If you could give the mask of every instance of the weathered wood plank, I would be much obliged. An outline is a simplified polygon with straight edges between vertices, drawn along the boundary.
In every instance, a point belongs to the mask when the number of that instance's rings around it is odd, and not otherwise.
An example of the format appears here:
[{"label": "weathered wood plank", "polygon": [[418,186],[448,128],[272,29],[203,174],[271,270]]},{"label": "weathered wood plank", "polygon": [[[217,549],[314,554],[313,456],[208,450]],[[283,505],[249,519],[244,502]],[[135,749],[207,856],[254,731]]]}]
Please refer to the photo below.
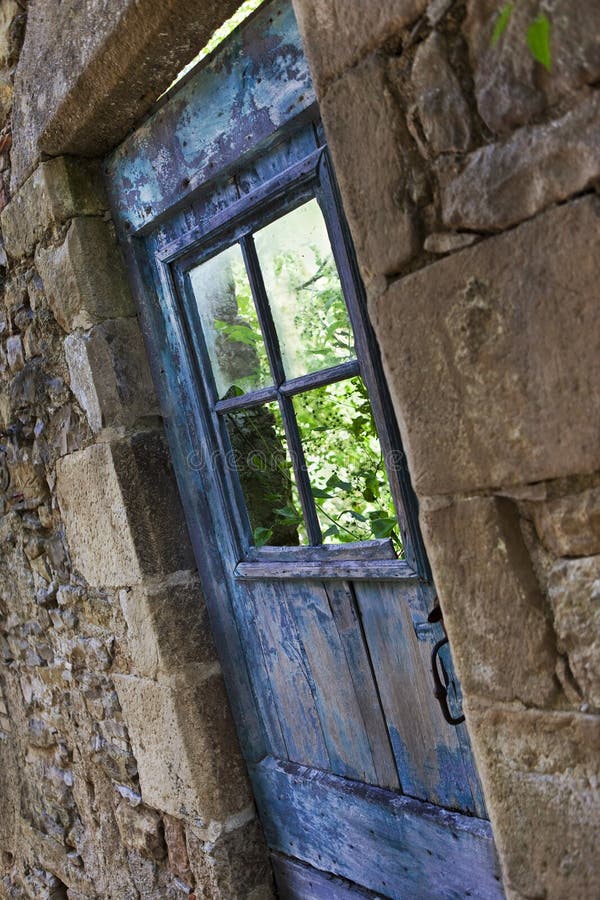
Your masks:
[{"label": "weathered wood plank", "polygon": [[451,812],[377,788],[360,785],[332,775],[268,758],[251,769],[253,785],[268,844],[272,849],[297,858],[317,868],[334,874],[394,900],[456,900],[471,896],[484,900],[500,900],[503,894],[490,825],[485,821]]},{"label": "weathered wood plank", "polygon": [[389,739],[370,661],[365,644],[364,636],[356,608],[354,595],[350,585],[344,582],[332,581],[324,584],[332,614],[347,661],[349,672],[362,718],[364,722],[376,773],[375,784],[391,789],[399,789],[399,781]]},{"label": "weathered wood plank", "polygon": [[135,132],[116,150],[107,163],[113,209],[121,227],[127,226],[133,233],[191,195],[200,186],[233,164],[239,165],[247,155],[280,131],[284,125],[314,107],[315,96],[291,4],[284,1],[268,4],[243,28],[233,34],[217,55],[211,57]]},{"label": "weathered wood plank", "polygon": [[264,659],[267,679],[266,684],[256,686],[258,690],[272,694],[290,760],[310,764],[328,771],[331,763],[315,698],[315,689],[312,674],[292,616],[288,607],[287,596],[284,585],[255,582],[246,586],[245,602],[252,604],[254,634],[247,632],[246,641],[259,640]]},{"label": "weathered wood plank", "polygon": [[299,562],[285,560],[274,562],[264,562],[260,561],[240,562],[236,568],[236,576],[240,579],[251,580],[266,579],[277,580],[296,579],[300,578],[321,580],[332,579],[349,580],[353,581],[381,579],[387,581],[418,583],[419,578],[408,564],[400,560],[370,560],[360,561],[342,560],[319,562]]},{"label": "weathered wood plank", "polygon": [[[291,609],[311,672],[311,679],[314,685],[316,703],[330,759],[330,771],[343,776],[373,784],[379,783],[368,734],[354,686],[352,674],[332,613],[324,586],[316,583],[307,585],[302,582],[290,582],[286,587]],[[379,710],[381,724],[384,728],[382,711]]]},{"label": "weathered wood plank", "polygon": [[271,858],[278,894],[280,900],[362,900],[379,900],[383,895],[364,890],[349,882],[318,870],[312,867],[293,860],[280,854],[272,853]]},{"label": "weathered wood plank", "polygon": [[477,807],[471,788],[469,776],[465,769],[462,749],[456,729],[445,721],[434,694],[430,663],[431,650],[435,641],[432,631],[430,641],[417,639],[407,595],[409,589],[398,590],[397,586],[376,582],[366,583],[356,582],[355,589],[369,651],[373,664],[403,791],[411,796],[452,808],[474,813]]},{"label": "weathered wood plank", "polygon": [[323,562],[371,560],[396,560],[397,556],[392,542],[389,538],[368,540],[349,544],[326,544],[318,546],[298,546],[280,547],[266,546],[259,548],[253,548],[249,551],[246,561],[278,562],[282,561]]}]

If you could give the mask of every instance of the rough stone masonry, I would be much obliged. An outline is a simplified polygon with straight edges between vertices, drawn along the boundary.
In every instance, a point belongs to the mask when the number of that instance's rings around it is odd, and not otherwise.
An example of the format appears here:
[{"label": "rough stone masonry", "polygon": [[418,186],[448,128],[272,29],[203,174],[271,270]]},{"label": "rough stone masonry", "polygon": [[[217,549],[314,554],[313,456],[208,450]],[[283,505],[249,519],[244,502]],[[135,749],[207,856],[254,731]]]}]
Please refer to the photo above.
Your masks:
[{"label": "rough stone masonry", "polygon": [[[510,898],[594,898],[600,895],[600,665],[600,419],[598,407],[599,143],[600,5],[590,0],[520,0],[500,41],[490,42],[502,0],[293,0],[308,54],[421,511],[421,520],[465,698],[467,715]],[[98,160],[118,144],[237,3],[202,0],[0,0],[0,275],[0,898],[267,898],[273,895],[269,867],[240,758],[185,529],[137,321],[106,206]],[[528,25],[542,11],[551,21],[552,71],[534,61],[524,39]]]}]

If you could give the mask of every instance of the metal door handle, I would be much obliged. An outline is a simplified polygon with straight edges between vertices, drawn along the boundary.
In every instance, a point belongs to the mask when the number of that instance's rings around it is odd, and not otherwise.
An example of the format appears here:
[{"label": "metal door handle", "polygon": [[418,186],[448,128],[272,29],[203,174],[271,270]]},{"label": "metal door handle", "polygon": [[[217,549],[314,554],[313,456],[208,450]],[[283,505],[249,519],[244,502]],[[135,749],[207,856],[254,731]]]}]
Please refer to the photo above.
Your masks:
[{"label": "metal door handle", "polygon": [[[440,675],[438,664],[438,657],[441,649],[450,642],[446,634],[443,638],[436,643],[432,651],[431,660],[432,671],[435,688],[434,689],[434,695],[438,701],[444,718],[447,723],[451,725],[456,726],[464,722],[465,718],[464,713],[457,717],[453,716],[448,703],[448,692],[447,685]],[[437,602],[427,619],[431,623],[440,622],[445,634],[445,628],[443,620],[443,615],[440,607]]]}]

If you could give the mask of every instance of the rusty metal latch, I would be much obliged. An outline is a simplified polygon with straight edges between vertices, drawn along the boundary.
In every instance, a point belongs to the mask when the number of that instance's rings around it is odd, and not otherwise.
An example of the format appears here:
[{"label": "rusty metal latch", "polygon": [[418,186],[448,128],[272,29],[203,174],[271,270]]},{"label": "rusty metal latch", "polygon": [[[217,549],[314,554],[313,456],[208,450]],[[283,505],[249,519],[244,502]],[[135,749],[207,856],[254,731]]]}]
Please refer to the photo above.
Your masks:
[{"label": "rusty metal latch", "polygon": [[457,717],[453,716],[448,703],[448,688],[449,680],[442,662],[440,659],[444,680],[440,675],[438,660],[439,654],[442,648],[450,642],[445,632],[445,627],[441,608],[437,602],[428,617],[428,621],[433,624],[434,623],[440,622],[444,631],[445,636],[434,645],[431,656],[432,673],[435,687],[434,690],[434,695],[438,701],[445,720],[451,725],[456,726],[464,722],[465,718],[464,713]]}]

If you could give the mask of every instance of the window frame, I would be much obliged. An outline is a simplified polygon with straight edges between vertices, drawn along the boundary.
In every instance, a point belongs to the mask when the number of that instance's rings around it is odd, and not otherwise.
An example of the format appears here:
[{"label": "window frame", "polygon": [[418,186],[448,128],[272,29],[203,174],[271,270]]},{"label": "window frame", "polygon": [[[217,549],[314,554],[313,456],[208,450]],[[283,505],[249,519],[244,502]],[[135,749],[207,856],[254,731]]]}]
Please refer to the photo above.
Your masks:
[{"label": "window frame", "polygon": [[[411,486],[396,421],[385,384],[377,343],[368,320],[365,294],[326,146],[322,146],[294,165],[167,244],[156,255],[156,261],[169,282],[177,316],[199,387],[203,390],[209,423],[208,446],[204,451],[204,464],[219,466],[232,533],[239,577],[260,578],[282,563],[289,564],[299,577],[308,577],[331,566],[349,571],[348,577],[360,577],[361,565],[388,578],[418,576],[428,578],[430,573],[418,526],[417,502]],[[211,366],[189,274],[192,269],[233,245],[248,239],[253,233],[315,197],[323,215],[355,339],[356,361],[333,367],[341,372],[338,381],[358,374],[363,379],[372,406],[404,548],[405,560],[397,560],[390,539],[281,547],[255,546],[239,475],[224,463],[229,447],[223,419],[225,407],[250,406],[247,400],[217,401]],[[333,380],[319,380],[323,370],[272,387],[248,392],[256,404],[278,400],[281,386],[291,402],[291,396],[319,384],[330,384]],[[265,340],[278,340],[275,333],[265,335]],[[300,437],[291,448],[297,452]],[[254,295],[254,276],[249,272]],[[395,460],[391,470],[388,461]]]}]

